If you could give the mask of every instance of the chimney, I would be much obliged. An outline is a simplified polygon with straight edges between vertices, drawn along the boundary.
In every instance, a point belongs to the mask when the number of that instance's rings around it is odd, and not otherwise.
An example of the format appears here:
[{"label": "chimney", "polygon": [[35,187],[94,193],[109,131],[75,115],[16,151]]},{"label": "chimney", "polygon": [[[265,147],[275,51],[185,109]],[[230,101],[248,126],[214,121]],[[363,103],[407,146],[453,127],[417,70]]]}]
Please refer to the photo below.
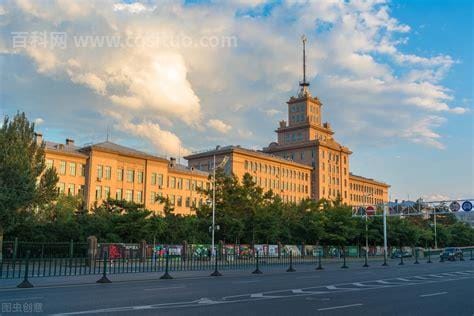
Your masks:
[{"label": "chimney", "polygon": [[67,138],[66,141],[66,145],[71,146],[75,145],[74,144],[74,140],[69,138]]},{"label": "chimney", "polygon": [[43,141],[43,135],[40,133],[36,133],[35,131],[34,135],[36,144],[39,145],[41,145]]},{"label": "chimney", "polygon": [[176,158],[172,157],[170,157],[170,167],[174,167],[174,166],[176,163]]}]

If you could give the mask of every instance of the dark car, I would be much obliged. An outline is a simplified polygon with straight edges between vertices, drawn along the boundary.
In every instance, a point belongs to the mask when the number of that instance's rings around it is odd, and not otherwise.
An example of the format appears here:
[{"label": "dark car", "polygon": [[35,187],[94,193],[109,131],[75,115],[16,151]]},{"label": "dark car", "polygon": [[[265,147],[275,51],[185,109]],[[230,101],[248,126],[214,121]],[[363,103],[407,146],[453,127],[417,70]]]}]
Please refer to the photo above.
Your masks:
[{"label": "dark car", "polygon": [[403,255],[403,259],[404,258],[412,257],[412,254],[409,252],[405,251],[401,252],[400,250],[397,250],[393,252],[391,256],[392,259],[399,258]]},{"label": "dark car", "polygon": [[450,247],[452,248],[445,248],[442,253],[441,251],[440,258],[441,258],[445,260],[454,261],[457,259],[462,260],[463,258],[463,253],[461,249],[459,248],[454,248]]}]

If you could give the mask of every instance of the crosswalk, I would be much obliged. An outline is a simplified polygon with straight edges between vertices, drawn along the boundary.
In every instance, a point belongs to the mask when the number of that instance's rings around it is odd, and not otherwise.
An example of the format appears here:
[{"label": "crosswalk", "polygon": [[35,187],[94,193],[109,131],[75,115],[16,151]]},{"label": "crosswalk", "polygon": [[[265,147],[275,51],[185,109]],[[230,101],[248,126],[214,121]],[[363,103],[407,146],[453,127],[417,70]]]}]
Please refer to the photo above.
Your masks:
[{"label": "crosswalk", "polygon": [[436,283],[440,282],[465,279],[470,278],[474,278],[474,270],[467,270],[463,271],[449,272],[444,273],[407,276],[356,282],[348,283],[334,284],[297,289],[288,289],[238,295],[223,297],[222,301],[226,302],[269,299],[287,298],[292,296],[315,295],[322,295],[352,291],[356,291],[376,289],[414,285],[429,283]]}]

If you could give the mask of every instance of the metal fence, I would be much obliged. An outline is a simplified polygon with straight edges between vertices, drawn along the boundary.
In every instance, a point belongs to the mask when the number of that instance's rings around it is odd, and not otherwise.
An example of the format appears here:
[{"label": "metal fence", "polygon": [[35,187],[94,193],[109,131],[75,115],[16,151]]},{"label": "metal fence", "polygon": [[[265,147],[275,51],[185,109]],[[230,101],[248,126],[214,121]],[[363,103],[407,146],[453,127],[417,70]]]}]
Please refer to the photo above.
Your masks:
[{"label": "metal fence", "polygon": [[216,261],[213,257],[203,256],[194,256],[184,257],[165,254],[142,258],[108,258],[108,254],[104,253],[103,257],[99,260],[90,260],[86,257],[46,258],[33,258],[27,257],[19,259],[15,259],[3,260],[0,264],[0,279],[11,279],[24,278],[27,272],[27,278],[89,275],[97,275],[103,273],[104,263],[108,274],[138,273],[147,272],[156,272],[165,271],[166,265],[168,265],[168,271],[203,271],[215,269],[217,264],[217,269],[230,270],[248,269],[255,266],[258,260],[260,266],[285,266],[291,264],[316,264],[318,259],[316,255],[312,256],[294,256],[291,254],[287,254],[279,256],[265,256],[261,255],[249,256],[240,256],[236,254],[228,254],[224,256],[219,256]]}]

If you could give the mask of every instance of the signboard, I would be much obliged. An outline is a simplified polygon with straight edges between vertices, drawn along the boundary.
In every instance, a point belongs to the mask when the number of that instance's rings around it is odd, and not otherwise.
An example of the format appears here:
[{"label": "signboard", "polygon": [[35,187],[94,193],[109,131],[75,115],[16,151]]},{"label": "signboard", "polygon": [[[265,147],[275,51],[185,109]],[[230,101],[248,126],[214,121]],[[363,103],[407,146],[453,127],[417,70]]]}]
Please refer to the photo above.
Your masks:
[{"label": "signboard", "polygon": [[278,245],[268,245],[268,255],[272,257],[277,257],[278,255]]},{"label": "signboard", "polygon": [[375,214],[375,208],[373,206],[369,206],[366,208],[366,212],[367,216],[371,216]]},{"label": "signboard", "polygon": [[463,211],[468,212],[472,210],[472,206],[473,207],[471,202],[469,201],[465,201],[462,203],[462,207]]},{"label": "signboard", "polygon": [[457,201],[453,201],[449,206],[449,207],[452,212],[456,212],[459,211],[460,207],[461,207],[459,203]]}]

